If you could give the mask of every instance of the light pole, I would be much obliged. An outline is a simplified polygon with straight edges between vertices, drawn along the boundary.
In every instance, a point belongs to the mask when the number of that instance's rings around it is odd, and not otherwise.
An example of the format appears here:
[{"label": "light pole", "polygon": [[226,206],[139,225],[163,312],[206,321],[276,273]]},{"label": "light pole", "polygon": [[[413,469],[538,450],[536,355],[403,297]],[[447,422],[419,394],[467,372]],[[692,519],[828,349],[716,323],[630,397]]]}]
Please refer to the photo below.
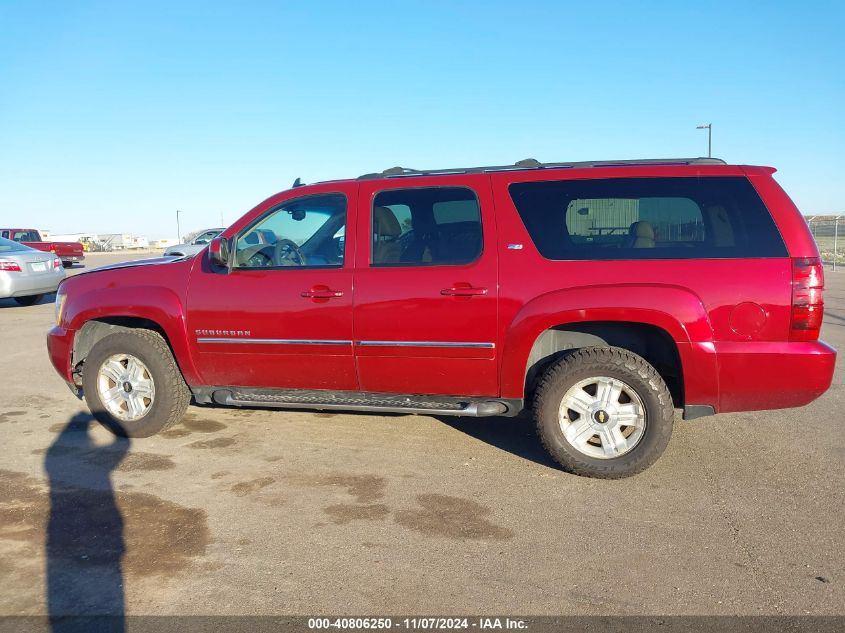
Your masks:
[{"label": "light pole", "polygon": [[176,210],[177,230],[177,237],[178,243],[181,243],[181,235],[180,226],[179,215],[181,212],[180,210]]},{"label": "light pole", "polygon": [[708,129],[708,158],[712,156],[712,123],[698,125],[696,129]]}]

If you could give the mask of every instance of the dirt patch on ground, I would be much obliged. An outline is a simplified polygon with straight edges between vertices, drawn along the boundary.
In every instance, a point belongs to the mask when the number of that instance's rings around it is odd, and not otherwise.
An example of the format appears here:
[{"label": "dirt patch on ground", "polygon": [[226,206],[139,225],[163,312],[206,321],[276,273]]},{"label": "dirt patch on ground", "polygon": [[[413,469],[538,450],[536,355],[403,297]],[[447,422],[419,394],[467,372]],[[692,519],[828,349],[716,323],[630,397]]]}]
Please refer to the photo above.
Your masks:
[{"label": "dirt patch on ground", "polygon": [[4,412],[0,413],[0,423],[17,422],[14,418],[22,416],[26,414],[26,411],[19,411],[12,411]]},{"label": "dirt patch on ground", "polygon": [[330,517],[333,523],[338,524],[347,524],[356,520],[383,520],[389,515],[390,509],[384,504],[361,505],[349,504],[338,504],[326,507],[323,509]]},{"label": "dirt patch on ground", "polygon": [[493,524],[486,518],[493,512],[488,508],[468,499],[438,494],[423,494],[416,497],[421,508],[416,510],[404,510],[396,512],[395,521],[402,526],[428,535],[456,539],[482,539],[505,540],[513,537],[513,531]]},{"label": "dirt patch on ground", "polygon": [[247,481],[239,482],[231,486],[230,490],[238,496],[245,496],[268,486],[275,482],[275,479],[271,477],[263,477]]},{"label": "dirt patch on ground", "polygon": [[198,418],[195,414],[187,414],[182,420],[180,424],[159,434],[162,437],[170,439],[180,438],[188,436],[194,433],[214,433],[226,429],[227,425],[216,421]]},{"label": "dirt patch on ground", "polygon": [[233,438],[213,438],[215,439],[204,440],[193,442],[187,445],[189,448],[198,449],[207,449],[224,448],[235,444],[236,440]]},{"label": "dirt patch on ground", "polygon": [[189,430],[193,432],[206,433],[211,433],[220,431],[226,429],[227,425],[217,421],[195,418],[197,417],[190,417],[182,420],[182,425]]},{"label": "dirt patch on ground", "polygon": [[168,470],[174,468],[175,464],[170,456],[158,454],[138,452],[136,453],[128,453],[120,463],[116,470],[123,471],[155,471]]},{"label": "dirt patch on ground", "polygon": [[44,481],[16,472],[0,469],[0,539],[18,542],[30,557],[16,556],[3,560],[3,565],[14,567],[30,565],[32,559],[46,551],[49,569],[69,565],[76,569],[107,565],[120,565],[124,575],[132,576],[174,575],[187,567],[193,560],[204,556],[211,539],[205,510],[185,507],[150,494],[75,487],[54,482],[51,488]]},{"label": "dirt patch on ground", "polygon": [[354,497],[359,504],[368,504],[380,499],[384,496],[386,481],[384,477],[373,475],[330,474],[317,477],[306,482],[308,485],[332,487],[345,487],[350,495]]}]

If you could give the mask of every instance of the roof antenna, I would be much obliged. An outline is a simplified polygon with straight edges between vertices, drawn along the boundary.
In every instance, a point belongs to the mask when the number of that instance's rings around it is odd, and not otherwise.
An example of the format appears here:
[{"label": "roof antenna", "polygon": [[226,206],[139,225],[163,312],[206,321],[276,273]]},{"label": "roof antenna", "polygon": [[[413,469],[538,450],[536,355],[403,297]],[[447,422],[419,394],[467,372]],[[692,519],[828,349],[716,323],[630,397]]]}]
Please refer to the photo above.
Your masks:
[{"label": "roof antenna", "polygon": [[537,160],[533,158],[528,158],[517,161],[514,166],[525,168],[536,168],[541,166],[541,163]]},{"label": "roof antenna", "polygon": [[292,188],[296,188],[299,187],[304,186],[304,183],[301,182],[301,178],[299,177],[297,177],[294,182],[292,186]]}]

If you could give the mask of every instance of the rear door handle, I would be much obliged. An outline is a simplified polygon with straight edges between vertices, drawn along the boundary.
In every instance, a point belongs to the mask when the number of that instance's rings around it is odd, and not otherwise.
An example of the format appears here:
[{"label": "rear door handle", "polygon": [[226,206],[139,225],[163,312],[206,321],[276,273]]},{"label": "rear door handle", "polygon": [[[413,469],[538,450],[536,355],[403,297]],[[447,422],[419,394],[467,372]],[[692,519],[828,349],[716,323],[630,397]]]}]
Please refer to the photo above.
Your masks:
[{"label": "rear door handle", "polygon": [[316,286],[307,291],[303,291],[300,295],[304,298],[319,299],[325,299],[338,298],[343,296],[343,291],[330,289],[325,286]]},{"label": "rear door handle", "polygon": [[487,295],[489,289],[485,288],[466,286],[456,286],[458,285],[449,288],[445,288],[440,291],[440,294],[446,296],[476,296]]}]

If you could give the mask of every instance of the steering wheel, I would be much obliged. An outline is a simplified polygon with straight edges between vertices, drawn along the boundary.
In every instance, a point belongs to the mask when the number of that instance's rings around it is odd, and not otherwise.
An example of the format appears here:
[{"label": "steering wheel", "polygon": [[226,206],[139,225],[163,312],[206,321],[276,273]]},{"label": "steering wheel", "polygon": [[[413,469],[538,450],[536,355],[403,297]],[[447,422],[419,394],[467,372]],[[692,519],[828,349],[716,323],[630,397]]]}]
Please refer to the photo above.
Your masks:
[{"label": "steering wheel", "polygon": [[[306,259],[299,247],[292,240],[283,238],[276,241],[274,249],[274,254],[273,259],[276,266],[288,266],[292,265],[301,266],[305,266]],[[296,257],[296,261],[292,258]]]},{"label": "steering wheel", "polygon": [[239,258],[241,261],[241,266],[248,268],[260,268],[271,267],[274,265],[271,256],[265,252],[267,247],[260,247],[250,252],[248,251],[242,254]]}]

